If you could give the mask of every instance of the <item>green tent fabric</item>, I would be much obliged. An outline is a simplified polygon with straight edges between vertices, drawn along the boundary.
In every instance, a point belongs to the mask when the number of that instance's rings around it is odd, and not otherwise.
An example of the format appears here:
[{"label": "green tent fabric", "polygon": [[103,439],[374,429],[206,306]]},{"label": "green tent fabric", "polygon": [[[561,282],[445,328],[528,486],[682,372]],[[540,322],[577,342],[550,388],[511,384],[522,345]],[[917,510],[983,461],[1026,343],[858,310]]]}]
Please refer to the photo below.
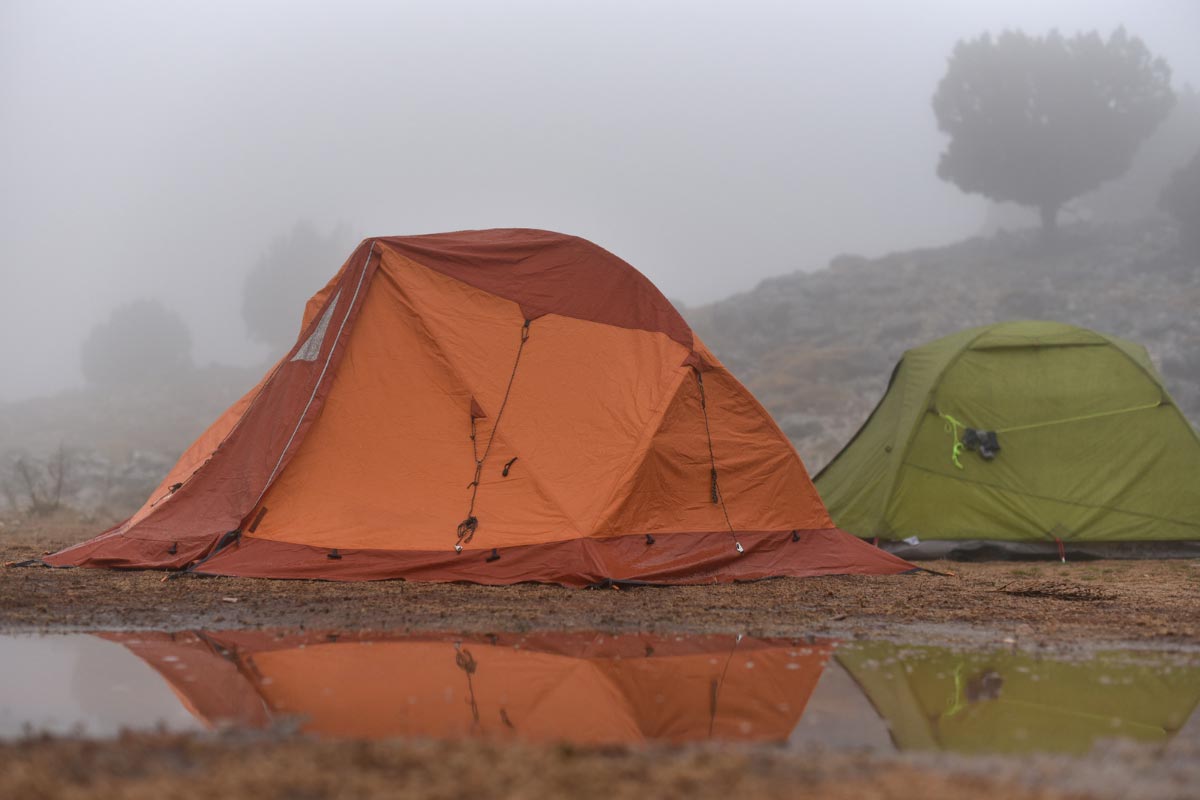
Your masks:
[{"label": "green tent fabric", "polygon": [[[814,480],[838,527],[864,538],[903,539],[1095,542],[1200,540],[1200,439],[1170,397],[1143,346],[1078,327],[1052,322],[1010,322],[963,331],[906,352],[896,367],[883,399],[852,440]],[[994,432],[1001,449],[990,461],[961,445],[969,429]]]},{"label": "green tent fabric", "polygon": [[1097,741],[1117,737],[1150,743],[1166,742],[1185,724],[1200,702],[1200,668],[1169,654],[1100,652],[1083,661],[1052,660],[1017,652],[959,652],[946,648],[876,642],[847,644],[837,650],[837,662],[847,670],[887,724],[896,747],[902,750],[939,750],[968,753],[1087,752]]}]

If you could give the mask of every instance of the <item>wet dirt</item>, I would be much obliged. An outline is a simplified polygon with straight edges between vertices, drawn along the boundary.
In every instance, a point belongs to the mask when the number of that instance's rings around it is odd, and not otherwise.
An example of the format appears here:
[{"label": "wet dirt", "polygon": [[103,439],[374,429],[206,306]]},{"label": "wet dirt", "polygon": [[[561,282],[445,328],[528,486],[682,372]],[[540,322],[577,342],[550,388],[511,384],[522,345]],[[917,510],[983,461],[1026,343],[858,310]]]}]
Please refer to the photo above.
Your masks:
[{"label": "wet dirt", "polygon": [[[894,576],[835,576],[801,579],[775,579],[743,584],[584,590],[529,584],[504,587],[395,581],[346,583],[181,576],[169,579],[163,572],[80,569],[12,568],[0,570],[0,632],[57,629],[296,627],[336,629],[460,630],[466,632],[553,630],[647,631],[785,636],[803,633],[846,636],[919,635],[923,638],[985,640],[1064,650],[1098,640],[1178,647],[1200,647],[1200,560],[1147,561],[926,563],[948,575],[923,572]],[[83,526],[25,524],[0,529],[0,559],[6,562],[29,559],[83,539],[96,532]]]}]

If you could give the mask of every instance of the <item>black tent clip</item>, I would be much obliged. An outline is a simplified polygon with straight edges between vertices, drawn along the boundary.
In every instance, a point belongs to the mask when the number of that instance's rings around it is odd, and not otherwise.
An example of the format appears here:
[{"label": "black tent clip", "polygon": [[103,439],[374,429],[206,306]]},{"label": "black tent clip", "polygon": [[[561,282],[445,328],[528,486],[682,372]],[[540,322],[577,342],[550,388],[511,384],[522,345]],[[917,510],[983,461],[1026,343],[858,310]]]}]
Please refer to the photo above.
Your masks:
[{"label": "black tent clip", "polygon": [[645,534],[645,539],[647,546],[655,544],[655,538],[649,534]]},{"label": "black tent clip", "polygon": [[987,461],[993,460],[1001,449],[996,432],[969,428],[965,428],[962,438],[962,444],[966,450],[979,453],[980,457]]},{"label": "black tent clip", "polygon": [[486,563],[491,563],[500,559],[500,556],[498,552],[498,548],[493,548],[488,558],[486,559]]},{"label": "black tent clip", "polygon": [[798,530],[791,530],[791,538],[792,542],[799,542],[800,538]]},{"label": "black tent clip", "polygon": [[327,558],[331,560],[338,560],[342,559],[342,556],[337,548],[333,548],[331,552],[327,554]]}]

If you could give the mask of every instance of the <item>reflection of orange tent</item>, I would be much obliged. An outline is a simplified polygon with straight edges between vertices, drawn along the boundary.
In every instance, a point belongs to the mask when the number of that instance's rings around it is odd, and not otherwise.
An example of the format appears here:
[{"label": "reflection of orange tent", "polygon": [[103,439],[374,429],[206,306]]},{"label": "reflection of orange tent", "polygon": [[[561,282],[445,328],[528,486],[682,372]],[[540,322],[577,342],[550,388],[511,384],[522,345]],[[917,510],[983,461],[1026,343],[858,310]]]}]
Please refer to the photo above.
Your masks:
[{"label": "reflection of orange tent", "polygon": [[131,632],[127,633],[99,633],[101,638],[124,645],[163,677],[187,710],[207,725],[226,724],[249,728],[262,728],[269,722],[269,713],[254,688],[239,671],[236,664],[231,661],[202,634],[192,633]]},{"label": "reflection of orange tent", "polygon": [[412,736],[452,738],[476,735],[599,744],[662,740],[678,742],[708,739],[784,741],[796,724],[830,654],[832,646],[718,636],[686,637],[634,635],[553,634],[497,637],[395,636],[383,634],[278,636],[267,632],[231,632],[215,634],[104,634],[126,646],[157,669],[198,717],[208,723],[263,727],[274,717],[296,717],[304,731],[330,736],[365,738]]},{"label": "reflection of orange tent", "polygon": [[118,528],[46,559],[51,565],[192,568],[211,574],[356,580],[394,577],[503,583],[541,581],[580,586],[612,580],[687,583],[837,573],[896,573],[910,565],[836,530],[793,448],[760,405],[700,342],[670,303],[633,267],[585,240],[542,231],[504,230],[366,240],[307,307],[297,343],[257,387],[225,413],[186,453],[145,506]]}]

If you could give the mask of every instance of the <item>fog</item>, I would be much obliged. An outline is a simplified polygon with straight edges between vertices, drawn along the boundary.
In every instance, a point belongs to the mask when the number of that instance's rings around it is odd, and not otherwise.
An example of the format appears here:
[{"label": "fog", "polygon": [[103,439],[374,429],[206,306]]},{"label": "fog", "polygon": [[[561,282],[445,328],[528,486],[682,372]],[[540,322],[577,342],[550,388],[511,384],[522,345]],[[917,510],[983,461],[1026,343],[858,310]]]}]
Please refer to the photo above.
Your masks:
[{"label": "fog", "polygon": [[957,240],[981,230],[988,204],[935,177],[942,143],[929,101],[956,40],[1006,28],[1110,31],[1122,24],[1171,64],[1175,87],[1200,84],[1200,5],[1193,0],[813,3],[491,2],[367,3],[62,3],[6,1],[0,8],[0,292],[0,402],[39,395],[80,384],[79,343],[119,303],[155,298],[182,315],[191,332],[196,363],[257,364],[268,352],[249,341],[240,311],[245,274],[274,239],[306,219],[323,232],[343,224],[358,237],[506,226],[550,228],[588,237],[639,267],[670,297],[691,305],[713,301],[780,273],[821,268],[839,252],[869,255]]}]

